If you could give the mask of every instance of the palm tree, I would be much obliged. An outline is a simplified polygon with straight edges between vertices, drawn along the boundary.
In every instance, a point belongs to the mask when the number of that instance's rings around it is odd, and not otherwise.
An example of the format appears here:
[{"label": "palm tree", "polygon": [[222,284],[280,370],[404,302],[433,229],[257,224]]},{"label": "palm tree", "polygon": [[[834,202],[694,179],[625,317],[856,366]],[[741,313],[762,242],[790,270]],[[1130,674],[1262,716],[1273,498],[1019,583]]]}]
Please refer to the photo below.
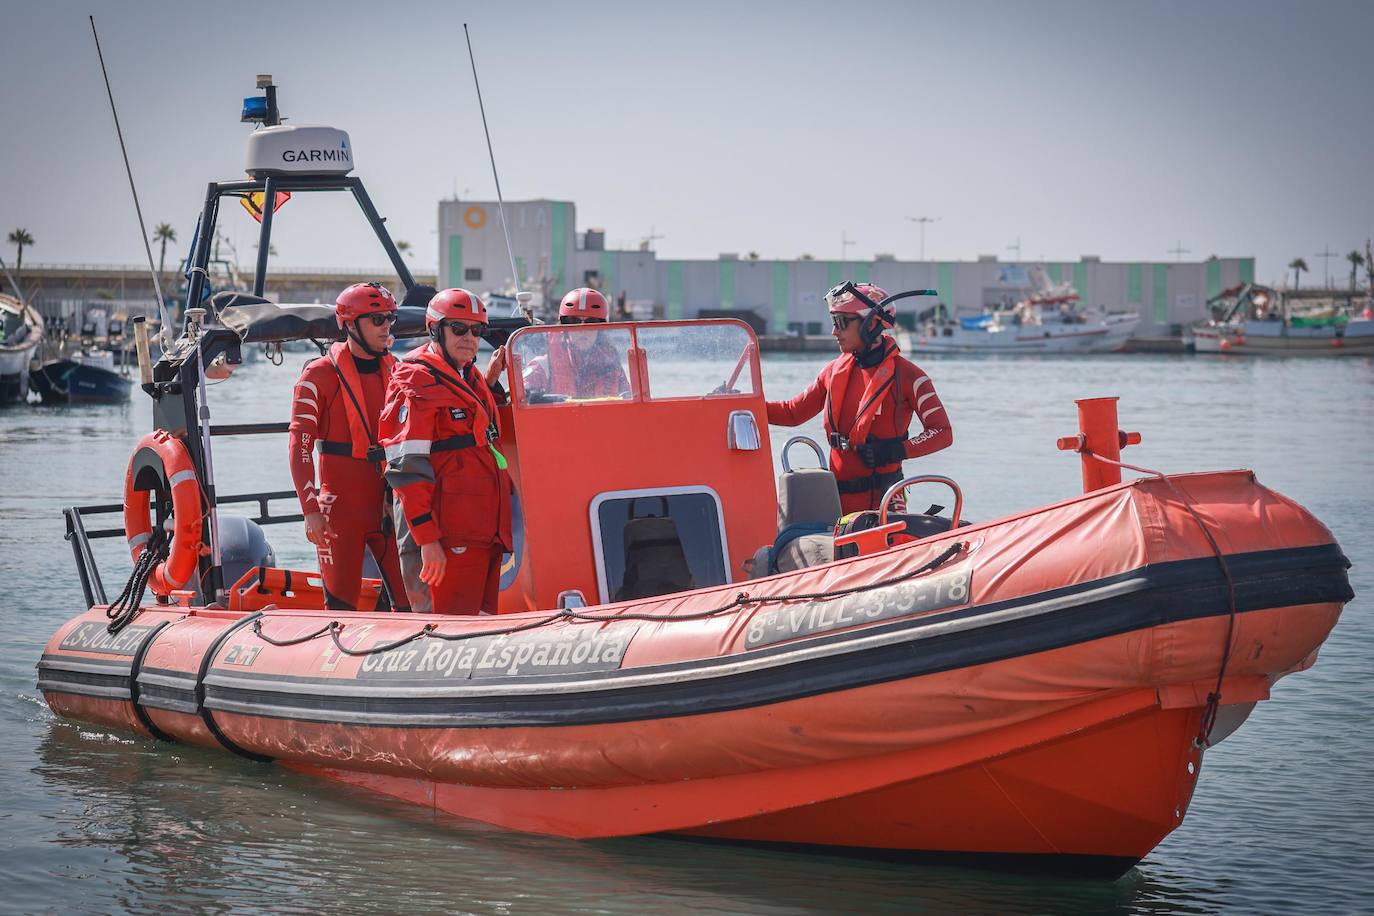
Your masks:
[{"label": "palm tree", "polygon": [[1298,288],[1300,284],[1300,276],[1301,272],[1310,270],[1304,259],[1300,258],[1295,258],[1288,266],[1288,268],[1294,270],[1295,276],[1294,289]]},{"label": "palm tree", "polygon": [[25,247],[34,245],[34,240],[30,233],[25,229],[21,228],[17,228],[8,235],[8,241],[16,245],[17,249],[16,265],[15,270],[17,276],[22,269],[22,263],[23,251]]},{"label": "palm tree", "polygon": [[1346,259],[1351,263],[1350,278],[1350,285],[1351,301],[1353,299],[1356,288],[1357,272],[1359,267],[1365,264],[1365,258],[1357,250],[1353,250],[1347,254]]},{"label": "palm tree", "polygon": [[405,240],[397,240],[395,243],[396,250],[403,255],[412,256],[411,251],[412,246],[411,243]]},{"label": "palm tree", "polygon": [[165,273],[165,250],[168,242],[177,242],[177,233],[169,223],[161,223],[156,226],[153,235],[153,239],[161,244],[158,271],[160,275]]}]

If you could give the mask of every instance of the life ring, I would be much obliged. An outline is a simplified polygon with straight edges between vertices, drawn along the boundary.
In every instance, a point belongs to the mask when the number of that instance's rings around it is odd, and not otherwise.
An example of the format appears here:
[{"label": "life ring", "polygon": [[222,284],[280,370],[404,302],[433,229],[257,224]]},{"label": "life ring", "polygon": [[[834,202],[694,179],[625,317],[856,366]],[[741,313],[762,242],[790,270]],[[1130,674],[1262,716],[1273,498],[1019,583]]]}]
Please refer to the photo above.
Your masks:
[{"label": "life ring", "polygon": [[151,488],[135,489],[135,464],[141,451],[148,448],[162,463],[162,479],[171,491],[174,527],[167,559],[159,563],[147,581],[154,594],[165,597],[185,586],[196,570],[202,545],[201,541],[203,508],[199,484],[191,457],[182,441],[164,430],[157,430],[143,437],[134,449],[126,474],[123,514],[125,531],[132,558],[136,564],[152,536],[152,524],[150,520]]},{"label": "life ring", "polygon": [[464,211],[463,218],[465,224],[470,228],[476,230],[484,227],[487,220],[487,213],[483,208],[475,206],[471,206]]}]

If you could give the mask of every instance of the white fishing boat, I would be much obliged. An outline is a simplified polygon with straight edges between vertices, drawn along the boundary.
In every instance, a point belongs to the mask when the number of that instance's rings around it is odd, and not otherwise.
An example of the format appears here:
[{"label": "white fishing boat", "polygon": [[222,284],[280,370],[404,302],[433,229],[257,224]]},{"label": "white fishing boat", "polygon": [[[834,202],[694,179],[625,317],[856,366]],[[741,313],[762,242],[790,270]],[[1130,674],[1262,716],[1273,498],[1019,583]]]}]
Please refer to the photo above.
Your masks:
[{"label": "white fishing boat", "polygon": [[1040,300],[1029,300],[1008,311],[996,311],[953,319],[932,318],[919,324],[916,329],[899,336],[899,344],[904,351],[921,353],[944,352],[1053,353],[1106,353],[1121,350],[1140,322],[1136,313],[1082,312],[1066,307],[1077,296]]},{"label": "white fishing boat", "polygon": [[28,391],[30,366],[36,351],[44,336],[44,320],[37,310],[13,297],[0,294],[0,404],[25,401]]},{"label": "white fishing boat", "polygon": [[1331,302],[1312,302],[1300,307],[1278,290],[1255,284],[1244,284],[1224,291],[1209,301],[1214,317],[1194,325],[1185,341],[1195,352],[1234,355],[1336,356],[1374,354],[1374,317],[1368,299],[1362,309]]}]

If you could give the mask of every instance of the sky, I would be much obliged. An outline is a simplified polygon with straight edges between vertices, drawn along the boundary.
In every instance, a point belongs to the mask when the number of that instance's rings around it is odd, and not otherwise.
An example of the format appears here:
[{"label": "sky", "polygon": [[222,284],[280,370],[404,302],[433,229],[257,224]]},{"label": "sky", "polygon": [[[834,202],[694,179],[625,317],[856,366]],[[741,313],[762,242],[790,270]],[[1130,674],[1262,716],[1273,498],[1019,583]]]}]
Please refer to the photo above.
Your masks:
[{"label": "sky", "polygon": [[[147,226],[168,221],[188,245],[207,181],[241,178],[247,126],[237,116],[258,72],[275,76],[282,112],[295,123],[328,124],[350,132],[357,168],[394,237],[412,242],[414,267],[432,270],[438,262],[437,202],[442,198],[494,200],[494,187],[461,26],[470,26],[505,198],[553,198],[576,203],[578,229],[605,228],[609,247],[635,247],[650,234],[660,258],[713,258],[726,251],[772,258],[918,258],[922,217],[926,217],[926,259],[1076,260],[1085,254],[1130,262],[1218,256],[1254,256],[1259,280],[1278,281],[1293,258],[1348,283],[1347,254],[1374,234],[1374,118],[1370,103],[1374,2],[1257,0],[849,2],[647,4],[622,2],[380,3],[4,0],[0,52],[7,76],[0,91],[0,232],[25,227],[36,241],[24,254],[28,263],[139,263],[143,249],[87,17],[94,13]],[[291,202],[278,216],[274,263],[284,266],[373,267],[386,261],[358,215],[315,198]],[[256,234],[246,213],[226,221],[242,262],[251,263]]]}]

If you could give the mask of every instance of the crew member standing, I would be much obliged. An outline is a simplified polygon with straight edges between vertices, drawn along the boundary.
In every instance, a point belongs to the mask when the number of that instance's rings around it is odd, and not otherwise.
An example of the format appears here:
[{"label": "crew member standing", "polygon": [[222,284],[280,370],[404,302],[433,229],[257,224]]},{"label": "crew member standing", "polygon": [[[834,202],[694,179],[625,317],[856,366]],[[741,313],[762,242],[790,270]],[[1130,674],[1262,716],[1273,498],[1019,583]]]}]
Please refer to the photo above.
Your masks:
[{"label": "crew member standing", "polygon": [[417,612],[468,614],[496,613],[502,555],[511,548],[512,485],[505,460],[495,446],[499,433],[497,406],[507,396],[498,379],[505,362],[504,347],[496,351],[485,374],[475,368],[479,337],[488,324],[487,309],[476,295],[464,289],[447,289],[432,297],[426,310],[426,325],[432,340],[403,357],[393,373],[381,419],[382,439],[387,452],[387,478],[400,498],[395,513],[401,540],[401,565],[412,605]]},{"label": "crew member standing", "polygon": [[[826,366],[812,385],[790,401],[767,402],[768,423],[781,426],[797,426],[824,411],[824,428],[831,448],[829,466],[837,479],[843,513],[877,508],[885,491],[902,478],[902,460],[920,457],[948,447],[953,440],[951,423],[930,379],[918,366],[902,357],[895,342],[882,332],[895,324],[895,310],[883,304],[888,294],[872,284],[844,283],[825,295],[841,355]],[[915,417],[924,428],[917,436],[910,436],[910,424]]]},{"label": "crew member standing", "polygon": [[[630,385],[614,346],[598,332],[582,331],[548,335],[549,353],[530,361],[523,374],[524,389],[535,395],[546,393],[585,399],[622,396],[630,394]],[[609,316],[609,303],[603,294],[596,290],[584,287],[570,291],[561,300],[558,319],[561,325],[606,324]]]},{"label": "crew member standing", "polygon": [[[378,283],[349,285],[336,300],[336,320],[347,336],[346,342],[333,344],[326,354],[308,364],[294,388],[289,441],[291,474],[304,513],[307,538],[316,545],[328,608],[356,610],[361,587],[364,548],[371,553],[380,570],[395,611],[410,609],[402,584],[396,540],[389,510],[389,497],[383,474],[384,453],[379,443],[378,422],[395,359],[389,352],[398,307],[391,293]],[[320,451],[317,486],[314,448]]]}]

